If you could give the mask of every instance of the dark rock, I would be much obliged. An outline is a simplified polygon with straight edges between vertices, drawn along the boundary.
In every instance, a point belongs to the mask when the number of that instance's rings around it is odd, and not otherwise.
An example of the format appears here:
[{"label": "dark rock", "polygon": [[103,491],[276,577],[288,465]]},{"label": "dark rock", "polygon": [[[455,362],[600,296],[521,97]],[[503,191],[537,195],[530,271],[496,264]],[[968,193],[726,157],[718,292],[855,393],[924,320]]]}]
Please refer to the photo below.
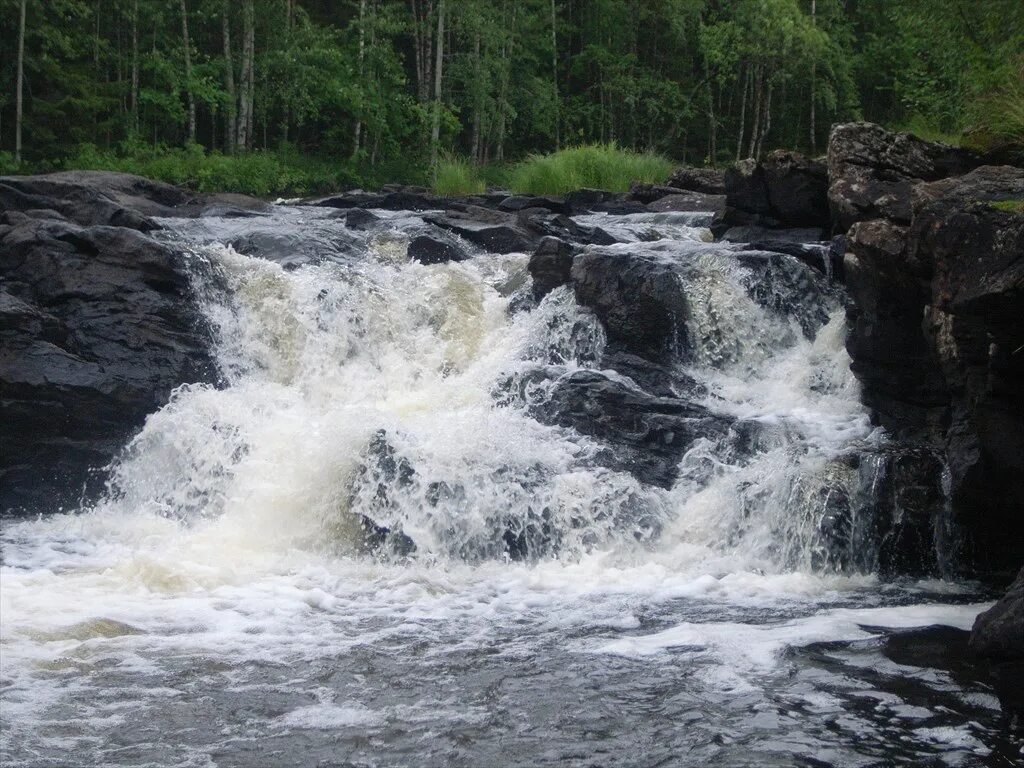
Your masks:
[{"label": "dark rock", "polygon": [[677,398],[654,396],[598,371],[585,370],[571,373],[559,379],[551,394],[551,399],[539,409],[545,421],[572,428],[605,443],[609,449],[595,458],[609,468],[630,473],[645,484],[669,488],[676,479],[680,458],[696,439],[726,434],[729,421],[712,415],[705,409]]},{"label": "dark rock", "polygon": [[365,209],[354,208],[344,212],[343,217],[346,226],[350,229],[358,231],[364,231],[372,228],[379,223],[381,219],[376,215]]},{"label": "dark rock", "polygon": [[1019,351],[1024,343],[1024,318],[1019,309],[1024,298],[1024,215],[994,209],[988,201],[1024,197],[1024,169],[981,167],[961,177],[917,185],[906,202],[912,214],[908,225],[887,218],[857,223],[850,231],[845,266],[847,287],[854,303],[847,343],[853,370],[863,384],[863,397],[879,423],[901,439],[938,447],[945,453],[955,520],[965,535],[964,565],[985,572],[1000,572],[1015,566],[1024,547],[1024,533],[1018,513],[1024,502],[1024,357]]},{"label": "dark rock", "polygon": [[436,264],[463,261],[469,258],[464,251],[453,243],[425,236],[419,236],[411,241],[408,251],[409,258],[424,264]]},{"label": "dark rock", "polygon": [[723,170],[711,168],[698,168],[684,167],[676,170],[669,176],[666,185],[670,187],[712,195],[726,195],[725,174]]},{"label": "dark rock", "polygon": [[973,625],[970,642],[971,649],[980,656],[995,659],[1024,659],[1024,568],[1022,568],[1004,596],[993,606],[978,616]]},{"label": "dark rock", "polygon": [[531,219],[532,225],[550,236],[565,240],[580,245],[610,245],[618,242],[613,236],[600,227],[579,225],[571,216],[559,214],[554,216],[548,215],[536,216]]},{"label": "dark rock", "polygon": [[0,237],[0,273],[3,285],[0,314],[0,441],[4,446],[0,466],[0,507],[42,512],[78,502],[81,493],[92,494],[102,483],[102,476],[89,470],[107,465],[149,413],[165,403],[171,390],[184,382],[214,381],[215,373],[209,353],[210,339],[191,296],[186,256],[129,228],[82,227],[63,221],[35,219],[8,212],[8,226]]},{"label": "dark rock", "polygon": [[675,195],[680,193],[680,189],[675,187],[665,185],[642,182],[633,182],[625,198],[628,201],[635,201],[647,205],[660,199],[670,195]]},{"label": "dark rock", "polygon": [[544,233],[534,226],[528,217],[469,205],[465,211],[450,211],[446,213],[424,216],[424,221],[454,233],[490,252],[497,253],[523,252],[532,250],[537,244]]},{"label": "dark rock", "polygon": [[540,299],[552,290],[569,282],[573,260],[577,251],[572,245],[553,237],[545,237],[529,260],[528,269],[533,281],[533,293],[536,299]]},{"label": "dark rock", "polygon": [[724,210],[726,202],[725,196],[717,196],[698,193],[686,193],[684,194],[673,194],[662,197],[647,205],[647,210],[654,212],[684,212],[717,211]]},{"label": "dark rock", "polygon": [[554,213],[566,213],[565,202],[561,198],[550,196],[513,195],[505,198],[497,205],[497,209],[508,212],[516,212],[524,209],[537,208],[544,209]]},{"label": "dark rock", "polygon": [[199,195],[168,184],[128,174],[102,171],[69,171],[35,176],[16,176],[0,177],[0,206],[7,210],[23,211],[33,209],[47,208],[57,211],[64,217],[82,226],[107,225],[149,231],[160,228],[152,217],[242,216],[258,215],[272,209],[265,201],[238,194]]},{"label": "dark rock", "polygon": [[564,197],[565,212],[571,215],[583,214],[596,211],[603,204],[614,201],[617,196],[613,193],[606,191],[586,188],[571,192]]},{"label": "dark rock", "polygon": [[571,277],[577,302],[593,310],[604,326],[611,345],[655,362],[665,362],[679,356],[685,344],[685,321],[688,315],[688,306],[681,286],[672,264],[652,256],[593,249],[577,255],[571,268]]},{"label": "dark rock", "polygon": [[776,242],[784,242],[792,244],[800,244],[820,242],[825,239],[823,230],[819,228],[771,228],[753,225],[731,227],[721,236],[722,240],[739,243],[763,242],[767,241]]},{"label": "dark rock", "polygon": [[828,245],[796,243],[789,241],[765,240],[767,241],[754,241],[743,245],[743,250],[752,251],[759,251],[784,254],[792,256],[807,265],[831,277],[834,269],[831,249]]},{"label": "dark rock", "polygon": [[1024,717],[1024,567],[1005,595],[991,608],[979,615],[975,621],[970,637],[970,649],[980,657],[991,660],[993,664],[992,673],[995,689],[1004,713],[1015,719],[1019,728]]},{"label": "dark rock", "polygon": [[844,232],[858,221],[882,218],[909,225],[912,216],[911,203],[913,186],[922,181],[931,181],[963,174],[982,164],[982,158],[973,152],[939,143],[928,142],[906,133],[894,133],[872,123],[848,123],[834,126],[830,135],[827,158],[829,179],[828,197],[836,232]]},{"label": "dark rock", "polygon": [[726,220],[733,225],[756,225],[781,228],[812,227],[828,228],[830,224],[828,201],[828,176],[825,164],[785,150],[775,150],[761,162],[749,160],[742,161],[725,172],[725,180],[727,203]]}]

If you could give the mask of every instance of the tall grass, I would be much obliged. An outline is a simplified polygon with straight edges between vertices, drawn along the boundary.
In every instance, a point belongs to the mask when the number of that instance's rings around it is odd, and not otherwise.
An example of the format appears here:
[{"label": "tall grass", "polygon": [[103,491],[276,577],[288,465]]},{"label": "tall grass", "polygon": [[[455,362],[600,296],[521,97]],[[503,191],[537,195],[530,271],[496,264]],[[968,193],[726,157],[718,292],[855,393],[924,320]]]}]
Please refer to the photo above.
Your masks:
[{"label": "tall grass", "polygon": [[486,184],[478,169],[465,159],[454,156],[449,156],[440,159],[434,172],[432,188],[435,193],[444,196],[469,195],[485,192]]},{"label": "tall grass", "polygon": [[611,144],[591,144],[562,150],[548,155],[533,155],[511,169],[509,176],[509,187],[519,193],[560,195],[582,188],[593,188],[616,192],[626,192],[633,181],[664,182],[674,166],[666,157],[652,153],[640,153],[618,148]]},{"label": "tall grass", "polygon": [[218,152],[207,153],[198,145],[181,148],[122,147],[118,152],[99,149],[92,145],[83,145],[76,153],[62,162],[65,169],[106,170],[130,173],[186,187],[204,193],[228,191],[261,197],[278,196],[300,196],[330,192],[358,185],[360,179],[350,167],[328,160],[302,155],[293,150],[257,151],[235,155],[225,155]]}]

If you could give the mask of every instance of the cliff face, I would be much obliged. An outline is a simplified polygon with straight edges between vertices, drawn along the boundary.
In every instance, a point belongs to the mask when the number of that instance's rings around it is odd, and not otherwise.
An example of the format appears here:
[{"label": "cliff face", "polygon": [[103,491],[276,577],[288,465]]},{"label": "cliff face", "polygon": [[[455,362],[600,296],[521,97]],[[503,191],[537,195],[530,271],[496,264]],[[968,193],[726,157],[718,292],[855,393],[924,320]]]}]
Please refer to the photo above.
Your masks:
[{"label": "cliff face", "polygon": [[977,573],[1007,576],[1017,568],[1024,553],[1024,522],[1020,515],[1024,497],[1024,314],[1019,311],[1024,294],[1024,215],[1001,210],[992,203],[1024,197],[1024,170],[1006,166],[979,166],[979,156],[865,124],[836,125],[829,146],[829,199],[835,223],[841,228],[848,224],[844,269],[852,304],[848,342],[854,371],[877,421],[897,439],[934,446],[945,460],[955,522],[964,535],[961,563]]}]

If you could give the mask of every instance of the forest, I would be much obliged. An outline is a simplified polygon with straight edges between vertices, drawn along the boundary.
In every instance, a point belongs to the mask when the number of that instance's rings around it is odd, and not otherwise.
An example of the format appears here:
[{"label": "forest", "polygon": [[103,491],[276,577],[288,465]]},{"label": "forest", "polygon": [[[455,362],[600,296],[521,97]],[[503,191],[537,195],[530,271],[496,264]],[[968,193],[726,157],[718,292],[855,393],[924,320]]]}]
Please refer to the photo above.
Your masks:
[{"label": "forest", "polygon": [[821,154],[833,122],[866,119],[935,139],[986,147],[1021,141],[1024,131],[1024,3],[1016,0],[234,0],[0,0],[0,82],[0,172],[92,167],[132,170],[201,188],[231,188],[260,193],[399,181],[429,183],[433,169],[445,164],[489,180],[524,157],[592,143],[661,156],[677,163],[721,165],[783,147]]}]

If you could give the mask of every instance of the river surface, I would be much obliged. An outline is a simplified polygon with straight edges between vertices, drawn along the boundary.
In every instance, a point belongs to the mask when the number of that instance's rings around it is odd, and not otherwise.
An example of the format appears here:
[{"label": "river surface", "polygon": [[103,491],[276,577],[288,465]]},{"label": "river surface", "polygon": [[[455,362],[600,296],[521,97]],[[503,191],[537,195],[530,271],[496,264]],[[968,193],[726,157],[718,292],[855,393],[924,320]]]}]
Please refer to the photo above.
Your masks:
[{"label": "river surface", "polygon": [[[169,220],[160,236],[190,250],[201,311],[215,334],[222,386],[182,386],[115,461],[106,497],[90,508],[29,520],[4,519],[0,584],[0,755],[4,766],[772,766],[1011,765],[1021,756],[988,686],[954,663],[926,666],[896,643],[907,631],[939,625],[965,631],[992,597],[966,581],[879,579],[867,521],[854,519],[838,540],[827,526],[834,494],[869,500],[877,481],[870,458],[887,437],[871,427],[844,349],[843,297],[795,259],[759,274],[735,259],[735,247],[711,243],[704,216],[686,214],[579,217],[626,242],[608,248],[646,253],[677,265],[690,307],[686,374],[698,387],[689,393],[712,411],[757,426],[757,439],[742,447],[713,436],[697,441],[683,458],[673,488],[649,487],[600,460],[602,446],[570,429],[543,424],[531,415],[560,375],[598,366],[606,340],[600,325],[563,287],[530,306],[526,254],[476,255],[466,262],[427,266],[407,260],[409,238],[431,230],[417,214],[380,212],[377,224],[356,232],[325,209],[282,206],[266,218]],[[364,518],[393,531],[381,547],[368,547]],[[935,547],[949,548],[949,535],[937,529]]]}]

